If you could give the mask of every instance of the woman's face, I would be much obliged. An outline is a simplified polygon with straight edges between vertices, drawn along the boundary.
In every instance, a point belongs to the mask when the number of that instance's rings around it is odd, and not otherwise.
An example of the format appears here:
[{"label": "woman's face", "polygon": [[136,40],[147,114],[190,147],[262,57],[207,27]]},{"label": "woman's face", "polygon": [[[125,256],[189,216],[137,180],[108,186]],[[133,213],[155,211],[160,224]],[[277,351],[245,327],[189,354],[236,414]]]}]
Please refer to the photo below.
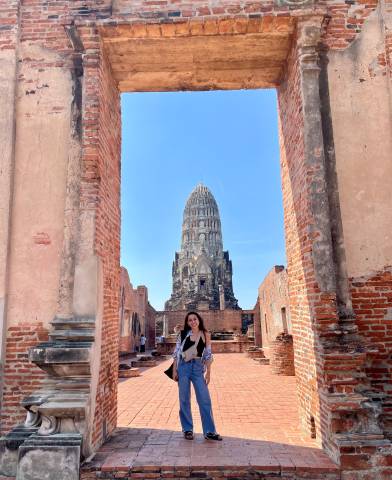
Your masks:
[{"label": "woman's face", "polygon": [[190,314],[188,318],[188,325],[192,328],[198,328],[199,326],[199,320],[197,316],[193,314]]}]

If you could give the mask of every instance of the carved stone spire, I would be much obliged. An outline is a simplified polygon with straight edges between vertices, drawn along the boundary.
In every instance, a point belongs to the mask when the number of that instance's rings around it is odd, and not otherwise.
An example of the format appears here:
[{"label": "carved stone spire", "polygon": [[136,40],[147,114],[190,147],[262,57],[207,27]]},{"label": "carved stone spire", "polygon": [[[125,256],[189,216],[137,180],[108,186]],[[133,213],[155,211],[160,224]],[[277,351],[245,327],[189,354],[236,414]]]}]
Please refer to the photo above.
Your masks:
[{"label": "carved stone spire", "polygon": [[202,184],[198,184],[192,192],[188,199],[184,210],[182,232],[181,250],[175,254],[175,260],[173,264],[173,292],[171,298],[165,304],[165,310],[200,309],[209,309],[214,310],[220,308],[219,287],[223,290],[225,307],[238,309],[238,303],[234,296],[232,284],[232,266],[228,252],[223,250],[220,216],[216,200],[208,188]]}]

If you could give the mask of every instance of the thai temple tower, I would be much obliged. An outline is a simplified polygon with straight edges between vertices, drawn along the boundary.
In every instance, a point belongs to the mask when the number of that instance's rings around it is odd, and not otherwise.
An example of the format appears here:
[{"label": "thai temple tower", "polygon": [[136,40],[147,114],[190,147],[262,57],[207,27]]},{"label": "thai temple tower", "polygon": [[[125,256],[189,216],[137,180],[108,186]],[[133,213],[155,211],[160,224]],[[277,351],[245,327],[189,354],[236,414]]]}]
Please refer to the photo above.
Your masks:
[{"label": "thai temple tower", "polygon": [[232,282],[232,264],[229,258],[229,251],[223,251],[223,246],[220,217],[218,208],[215,198],[206,186],[199,184],[191,193],[186,203],[183,216],[181,251],[176,253],[172,271],[173,283],[173,289],[171,297],[165,304],[165,310],[211,310],[238,309],[238,302],[234,296]]}]

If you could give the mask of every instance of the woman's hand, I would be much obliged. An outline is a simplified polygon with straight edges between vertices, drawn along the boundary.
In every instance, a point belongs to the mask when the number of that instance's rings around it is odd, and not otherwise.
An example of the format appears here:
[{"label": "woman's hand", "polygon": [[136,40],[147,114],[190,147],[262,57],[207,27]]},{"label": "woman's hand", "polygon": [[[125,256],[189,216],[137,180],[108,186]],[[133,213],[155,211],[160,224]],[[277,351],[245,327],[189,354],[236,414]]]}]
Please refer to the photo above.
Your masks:
[{"label": "woman's hand", "polygon": [[210,370],[208,369],[205,374],[205,381],[207,385],[210,383]]}]

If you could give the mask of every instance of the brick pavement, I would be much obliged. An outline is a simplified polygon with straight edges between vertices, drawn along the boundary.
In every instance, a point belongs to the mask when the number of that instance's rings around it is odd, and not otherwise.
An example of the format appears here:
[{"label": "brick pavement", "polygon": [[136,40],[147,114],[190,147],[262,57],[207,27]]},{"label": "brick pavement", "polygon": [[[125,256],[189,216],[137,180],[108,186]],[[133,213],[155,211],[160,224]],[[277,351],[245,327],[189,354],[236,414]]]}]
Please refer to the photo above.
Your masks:
[{"label": "brick pavement", "polygon": [[[105,478],[118,478],[119,472],[126,478],[202,478],[206,471],[211,478],[230,478],[230,474],[242,478],[262,478],[255,476],[259,471],[280,478],[336,479],[340,477],[336,468],[313,440],[303,437],[300,430],[295,389],[295,377],[272,376],[270,366],[262,366],[242,354],[215,354],[210,389],[217,428],[224,438],[223,442],[207,442],[202,437],[200,419],[195,398],[192,391],[192,408],[196,437],[194,441],[186,441],[182,437],[178,415],[178,393],[177,384],[168,379],[163,373],[171,361],[166,359],[155,367],[143,370],[140,377],[120,380],[118,396],[118,428],[111,440],[104,445],[91,463],[85,465],[82,478],[102,478],[93,475],[105,473]],[[201,476],[197,477],[198,469]]]}]

